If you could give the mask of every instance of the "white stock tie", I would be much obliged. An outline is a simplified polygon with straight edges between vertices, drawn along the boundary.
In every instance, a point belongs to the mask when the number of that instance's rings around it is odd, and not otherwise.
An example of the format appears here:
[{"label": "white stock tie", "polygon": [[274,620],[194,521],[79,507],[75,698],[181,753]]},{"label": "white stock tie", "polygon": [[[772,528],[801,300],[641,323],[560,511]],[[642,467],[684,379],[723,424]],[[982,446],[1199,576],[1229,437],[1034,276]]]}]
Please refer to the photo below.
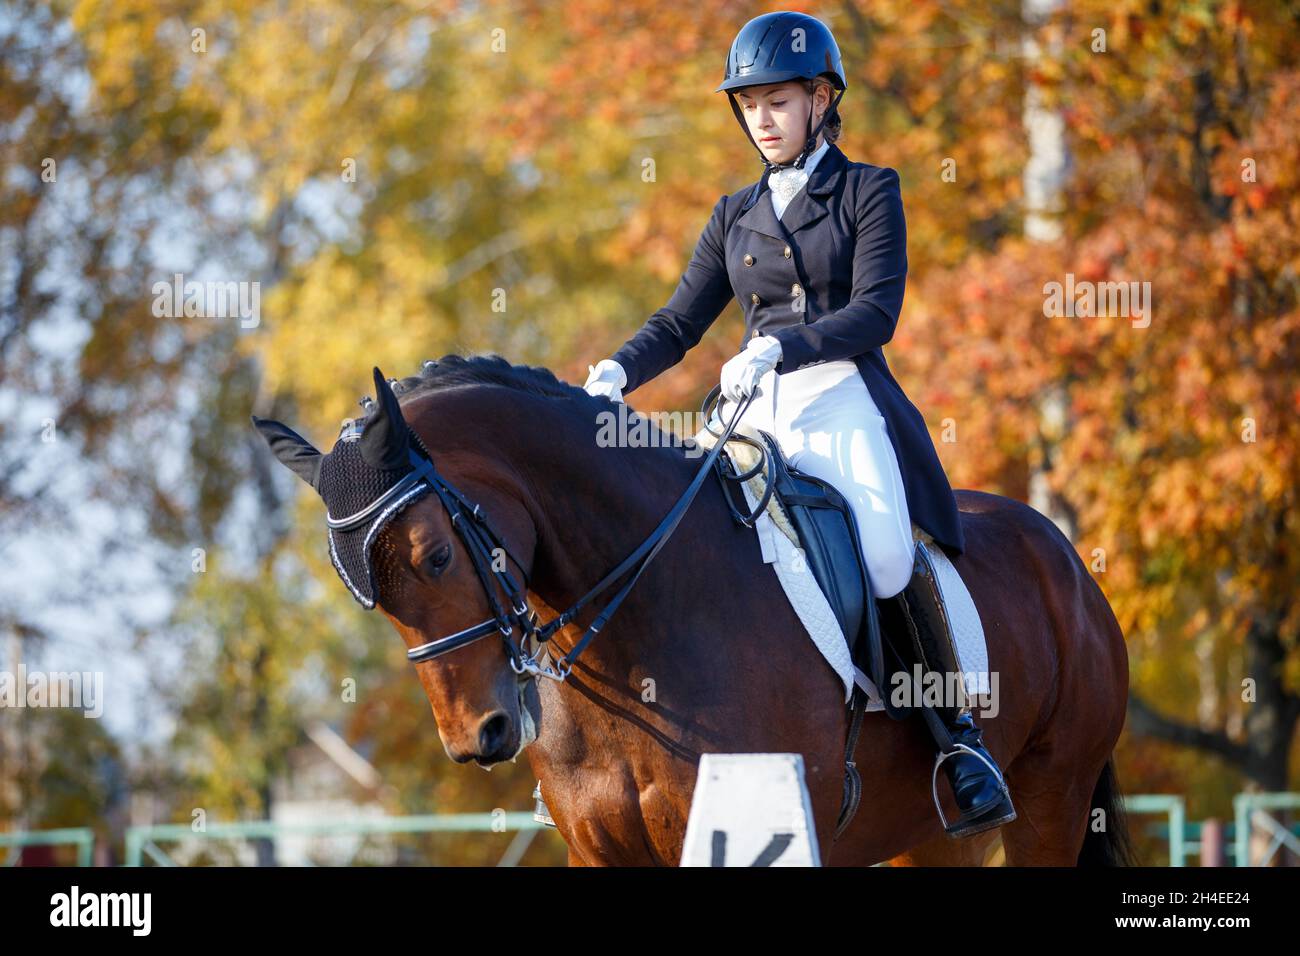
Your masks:
[{"label": "white stock tie", "polygon": [[772,172],[769,176],[769,187],[787,204],[809,180],[807,170],[788,167]]}]

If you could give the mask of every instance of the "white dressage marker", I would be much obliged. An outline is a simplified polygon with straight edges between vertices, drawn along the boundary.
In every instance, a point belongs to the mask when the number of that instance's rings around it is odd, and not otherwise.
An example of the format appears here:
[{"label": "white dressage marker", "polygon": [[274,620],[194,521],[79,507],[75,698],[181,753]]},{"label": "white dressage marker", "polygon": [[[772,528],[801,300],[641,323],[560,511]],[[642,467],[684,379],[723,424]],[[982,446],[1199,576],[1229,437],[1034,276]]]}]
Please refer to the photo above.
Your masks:
[{"label": "white dressage marker", "polygon": [[713,754],[702,755],[684,842],[681,866],[820,866],[819,856],[811,807],[801,754]]}]

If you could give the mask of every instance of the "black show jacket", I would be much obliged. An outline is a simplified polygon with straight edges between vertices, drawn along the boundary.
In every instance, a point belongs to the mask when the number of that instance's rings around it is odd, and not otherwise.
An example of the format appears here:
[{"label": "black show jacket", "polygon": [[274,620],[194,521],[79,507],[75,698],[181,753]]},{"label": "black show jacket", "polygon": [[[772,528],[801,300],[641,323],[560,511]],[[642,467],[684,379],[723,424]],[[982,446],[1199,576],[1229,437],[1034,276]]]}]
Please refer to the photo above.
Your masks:
[{"label": "black show jacket", "polygon": [[777,374],[836,360],[853,360],[885,422],[901,468],[911,519],[951,553],[960,553],[965,546],[955,500],[922,417],[892,376],[881,348],[891,340],[903,302],[907,268],[906,229],[898,176],[894,169],[850,161],[833,143],[778,221],[766,185],[756,194],[755,183],[718,201],[671,299],[612,356],[627,372],[626,394],[681,361],[687,351],[697,343],[733,297],[738,298],[746,320],[745,340],[768,333],[781,342],[783,354]]}]

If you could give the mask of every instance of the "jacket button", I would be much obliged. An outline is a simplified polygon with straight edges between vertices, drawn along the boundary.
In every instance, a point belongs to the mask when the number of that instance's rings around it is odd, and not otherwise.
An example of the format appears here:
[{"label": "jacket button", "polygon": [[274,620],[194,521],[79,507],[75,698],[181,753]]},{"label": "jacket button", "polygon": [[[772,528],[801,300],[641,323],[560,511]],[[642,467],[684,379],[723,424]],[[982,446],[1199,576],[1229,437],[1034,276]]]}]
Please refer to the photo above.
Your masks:
[{"label": "jacket button", "polygon": [[790,258],[792,254],[791,246],[786,245],[783,250],[783,254],[785,258]]},{"label": "jacket button", "polygon": [[750,254],[746,254],[743,260],[746,266],[752,266],[754,262],[754,257]]},{"label": "jacket button", "polygon": [[759,295],[755,292],[751,294],[751,300],[753,304],[758,305],[761,301]]},{"label": "jacket button", "polygon": [[759,337],[761,333],[757,330],[752,331],[751,339],[753,339]]},{"label": "jacket button", "polygon": [[792,295],[797,297],[803,294],[802,286],[798,283],[792,284],[791,293]]}]

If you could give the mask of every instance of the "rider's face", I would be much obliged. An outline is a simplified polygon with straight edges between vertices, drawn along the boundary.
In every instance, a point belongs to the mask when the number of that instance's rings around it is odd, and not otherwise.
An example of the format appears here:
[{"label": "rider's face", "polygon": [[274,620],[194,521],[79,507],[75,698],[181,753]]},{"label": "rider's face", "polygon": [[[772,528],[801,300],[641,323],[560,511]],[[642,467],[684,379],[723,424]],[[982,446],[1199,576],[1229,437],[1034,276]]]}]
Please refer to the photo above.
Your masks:
[{"label": "rider's face", "polygon": [[[808,128],[809,111],[813,111],[813,127],[820,121],[829,101],[826,88],[820,85],[814,89],[814,96],[810,96],[799,81],[787,82],[742,88],[735,94],[750,132],[766,159],[777,164],[788,163],[798,156],[804,145]],[[822,134],[818,135],[818,147],[822,141]]]}]

